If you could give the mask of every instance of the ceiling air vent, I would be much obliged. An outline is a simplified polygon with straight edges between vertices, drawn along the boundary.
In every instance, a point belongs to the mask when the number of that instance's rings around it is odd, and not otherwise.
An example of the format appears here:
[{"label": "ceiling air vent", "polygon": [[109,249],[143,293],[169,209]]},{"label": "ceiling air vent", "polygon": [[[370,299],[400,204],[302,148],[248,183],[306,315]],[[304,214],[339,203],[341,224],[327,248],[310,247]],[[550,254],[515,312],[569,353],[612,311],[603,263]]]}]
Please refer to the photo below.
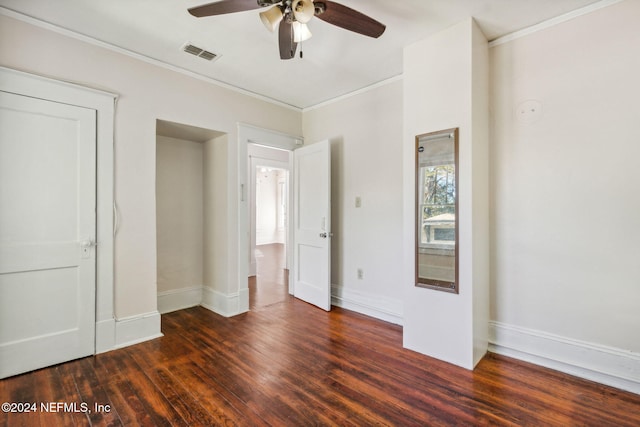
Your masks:
[{"label": "ceiling air vent", "polygon": [[206,60],[211,61],[219,56],[214,53],[201,48],[194,45],[190,43],[187,43],[182,46],[183,51]]}]

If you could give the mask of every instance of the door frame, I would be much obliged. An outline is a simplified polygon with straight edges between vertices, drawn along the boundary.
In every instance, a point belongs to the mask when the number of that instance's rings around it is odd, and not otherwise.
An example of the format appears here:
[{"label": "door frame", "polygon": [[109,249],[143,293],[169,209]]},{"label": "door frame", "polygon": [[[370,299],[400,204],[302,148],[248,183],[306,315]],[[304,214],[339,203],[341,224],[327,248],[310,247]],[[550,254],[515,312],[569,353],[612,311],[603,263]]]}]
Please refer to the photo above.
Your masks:
[{"label": "door frame", "polygon": [[[249,299],[248,284],[250,256],[249,215],[249,190],[250,180],[248,144],[257,144],[289,151],[292,157],[293,150],[302,146],[304,142],[303,137],[290,135],[280,132],[262,128],[244,123],[238,123],[238,142],[237,146],[238,162],[238,190],[237,195],[238,217],[238,239],[237,268],[238,292],[240,312],[249,311]],[[289,184],[289,201],[292,201],[293,186]],[[293,283],[289,279],[289,294],[293,293]],[[289,173],[291,177],[294,171],[292,162],[290,162]],[[289,221],[289,230],[291,239],[291,221]]]},{"label": "door frame", "polygon": [[114,237],[116,230],[114,226],[114,217],[117,213],[114,201],[114,120],[115,108],[118,97],[116,94],[61,81],[0,66],[0,91],[66,104],[92,109],[97,112],[96,147],[96,276],[96,294],[95,353],[101,353],[115,348],[114,281]]},{"label": "door frame", "polygon": [[292,231],[289,219],[289,211],[291,203],[291,194],[289,182],[292,168],[292,158],[291,151],[287,151],[288,160],[286,162],[267,158],[256,155],[249,154],[249,196],[248,200],[250,205],[249,220],[249,237],[250,241],[249,252],[250,261],[249,266],[249,277],[256,275],[256,261],[254,252],[256,245],[256,237],[257,231],[256,227],[257,189],[257,181],[256,167],[263,167],[272,168],[287,171],[286,188],[287,220],[286,226],[285,245],[285,268],[290,270],[290,255]]}]

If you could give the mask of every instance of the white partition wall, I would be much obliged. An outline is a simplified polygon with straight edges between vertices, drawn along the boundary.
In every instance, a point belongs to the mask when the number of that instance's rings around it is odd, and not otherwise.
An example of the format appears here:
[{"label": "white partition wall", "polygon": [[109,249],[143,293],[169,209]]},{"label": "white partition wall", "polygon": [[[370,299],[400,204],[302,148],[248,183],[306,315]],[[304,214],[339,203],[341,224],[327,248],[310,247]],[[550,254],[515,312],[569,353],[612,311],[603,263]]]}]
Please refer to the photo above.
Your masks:
[{"label": "white partition wall", "polygon": [[[486,352],[488,345],[489,287],[488,94],[488,42],[474,21],[470,18],[423,41],[408,46],[404,52],[404,110],[403,169],[404,229],[403,236],[404,258],[403,272],[404,294],[404,347],[470,369],[474,367]],[[459,187],[458,192],[459,214],[459,294],[415,287],[415,135],[459,127]]]}]

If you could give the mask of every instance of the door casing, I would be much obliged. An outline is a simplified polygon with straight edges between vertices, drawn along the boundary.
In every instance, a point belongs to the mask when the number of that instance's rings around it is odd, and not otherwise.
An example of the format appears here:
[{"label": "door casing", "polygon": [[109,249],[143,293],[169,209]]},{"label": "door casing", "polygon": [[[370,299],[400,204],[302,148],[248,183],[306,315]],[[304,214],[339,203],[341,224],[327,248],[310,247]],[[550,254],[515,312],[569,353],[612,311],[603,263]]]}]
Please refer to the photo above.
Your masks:
[{"label": "door casing", "polygon": [[114,273],[113,269],[114,257],[114,221],[116,206],[114,202],[114,118],[117,95],[111,93],[7,68],[0,66],[0,90],[11,93],[97,110],[96,155],[97,159],[96,244],[96,303],[95,354],[111,350],[116,347],[114,304]]},{"label": "door casing", "polygon": [[[291,156],[294,149],[303,145],[303,138],[257,127],[250,124],[238,123],[238,142],[237,146],[238,164],[238,191],[237,195],[238,217],[238,234],[237,273],[241,312],[249,311],[249,303],[248,284],[250,258],[249,253],[250,248],[249,223],[249,192],[251,175],[249,169],[248,144],[257,144],[289,151]],[[288,225],[289,241],[290,245],[292,235],[291,220]],[[293,186],[289,184],[289,202],[292,198]],[[293,282],[289,279],[289,293],[293,294]],[[292,265],[290,250],[288,255],[288,265]]]}]

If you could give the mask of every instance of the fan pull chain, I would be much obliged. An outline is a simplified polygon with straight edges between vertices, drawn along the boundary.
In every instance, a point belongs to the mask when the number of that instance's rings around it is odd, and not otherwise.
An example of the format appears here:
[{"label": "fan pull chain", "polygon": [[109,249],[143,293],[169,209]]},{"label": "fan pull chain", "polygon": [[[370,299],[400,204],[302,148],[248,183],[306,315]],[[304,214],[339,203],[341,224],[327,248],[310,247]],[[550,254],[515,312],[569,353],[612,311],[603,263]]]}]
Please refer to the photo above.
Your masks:
[{"label": "fan pull chain", "polygon": [[303,59],[303,43],[301,40],[299,43],[300,50],[299,55],[300,59]]},{"label": "fan pull chain", "polygon": [[[290,36],[290,46],[294,47],[294,34],[293,27],[291,27]],[[292,49],[290,51],[290,56],[292,59],[295,55],[295,51],[296,50]]]}]

